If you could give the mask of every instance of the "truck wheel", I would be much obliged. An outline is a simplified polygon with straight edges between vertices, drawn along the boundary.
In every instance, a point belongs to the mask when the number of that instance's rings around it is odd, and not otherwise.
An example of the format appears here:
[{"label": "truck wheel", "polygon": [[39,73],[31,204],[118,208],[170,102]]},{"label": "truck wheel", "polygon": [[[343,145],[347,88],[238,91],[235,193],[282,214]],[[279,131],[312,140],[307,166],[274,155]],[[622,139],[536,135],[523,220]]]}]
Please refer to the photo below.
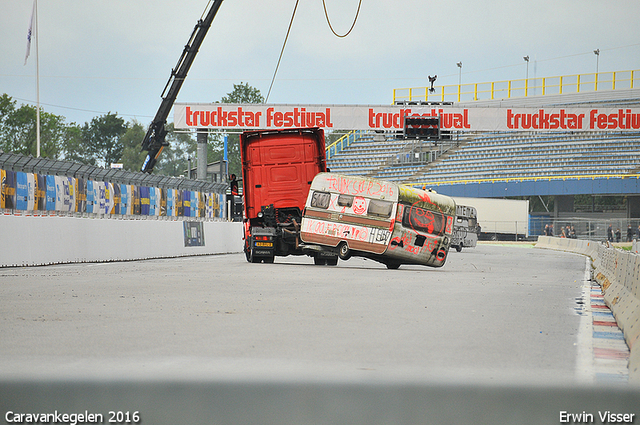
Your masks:
[{"label": "truck wheel", "polygon": [[459,245],[455,247],[455,248],[457,252],[461,252],[462,250],[462,245]]},{"label": "truck wheel", "polygon": [[263,258],[257,257],[255,256],[254,251],[251,247],[249,247],[249,251],[247,255],[247,260],[251,263],[260,263],[262,259]]},{"label": "truck wheel", "polygon": [[319,255],[315,255],[313,258],[314,260],[314,264],[317,265],[322,265],[326,264],[325,259],[322,258],[321,259]]},{"label": "truck wheel", "polygon": [[400,267],[400,263],[392,262],[391,263],[387,263],[385,264],[387,268],[387,269],[394,270],[398,269]]},{"label": "truck wheel", "polygon": [[351,257],[351,253],[347,243],[343,241],[339,244],[338,248],[338,252],[339,258],[346,261],[347,260]]},{"label": "truck wheel", "polygon": [[252,251],[250,256],[250,260],[248,260],[252,263],[259,263],[261,262],[261,258],[255,256]]}]

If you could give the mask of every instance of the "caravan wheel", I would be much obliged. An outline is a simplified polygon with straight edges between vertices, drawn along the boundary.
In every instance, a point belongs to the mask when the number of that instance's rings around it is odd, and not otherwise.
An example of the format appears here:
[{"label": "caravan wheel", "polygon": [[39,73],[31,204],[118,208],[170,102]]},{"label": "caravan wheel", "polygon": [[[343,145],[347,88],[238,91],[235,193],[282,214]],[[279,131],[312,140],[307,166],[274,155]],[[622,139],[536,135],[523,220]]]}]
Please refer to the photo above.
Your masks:
[{"label": "caravan wheel", "polygon": [[344,241],[339,244],[338,248],[338,252],[339,258],[343,260],[347,260],[351,257],[351,253],[348,244]]}]

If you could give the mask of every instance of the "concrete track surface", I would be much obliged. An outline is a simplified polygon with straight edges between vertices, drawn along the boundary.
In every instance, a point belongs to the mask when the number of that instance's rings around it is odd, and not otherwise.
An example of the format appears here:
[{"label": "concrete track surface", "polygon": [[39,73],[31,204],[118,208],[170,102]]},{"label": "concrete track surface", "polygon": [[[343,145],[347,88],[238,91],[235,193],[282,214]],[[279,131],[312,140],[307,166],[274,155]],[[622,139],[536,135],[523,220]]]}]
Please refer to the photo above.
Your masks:
[{"label": "concrete track surface", "polygon": [[[448,391],[460,384],[503,385],[530,388],[580,387],[585,365],[580,311],[585,285],[585,260],[584,256],[519,246],[482,245],[459,253],[451,252],[445,267],[438,269],[406,265],[391,271],[374,261],[356,258],[332,266],[315,266],[309,257],[276,258],[276,264],[249,264],[241,254],[144,261],[0,269],[0,379],[34,390],[40,382],[136,382],[225,382],[370,382],[439,383]],[[568,402],[546,413],[542,422],[532,420],[518,423],[544,423],[550,416],[558,424],[558,408],[586,409],[590,407]],[[4,387],[5,393],[20,394],[15,386]],[[592,394],[584,401],[603,400],[601,396]],[[549,390],[535,393],[554,399]],[[631,401],[639,401],[638,393],[633,391]],[[499,408],[484,407],[485,414]],[[87,409],[86,405],[76,404],[74,408]],[[19,385],[29,381],[33,387]],[[466,397],[462,391],[454,397]]]},{"label": "concrete track surface", "polygon": [[196,371],[231,367],[268,369],[269,365],[297,370],[375,373],[405,371],[413,374],[572,379],[575,375],[580,316],[575,311],[583,283],[585,260],[583,256],[526,248],[482,245],[459,253],[451,252],[443,269],[406,265],[395,271],[369,260],[353,258],[336,266],[315,266],[309,257],[278,257],[275,264],[248,264],[242,255],[221,255],[161,260],[4,269],[0,271],[0,356],[2,373],[71,373],[79,371],[113,373],[129,368],[140,373],[144,369]]}]

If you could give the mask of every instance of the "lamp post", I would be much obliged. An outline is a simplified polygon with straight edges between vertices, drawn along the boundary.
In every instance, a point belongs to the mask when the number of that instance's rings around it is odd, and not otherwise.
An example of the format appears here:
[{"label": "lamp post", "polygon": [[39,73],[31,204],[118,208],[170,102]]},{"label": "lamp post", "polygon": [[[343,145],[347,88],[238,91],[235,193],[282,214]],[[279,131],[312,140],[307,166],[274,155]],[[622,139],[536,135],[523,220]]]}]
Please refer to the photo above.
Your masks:
[{"label": "lamp post", "polygon": [[461,73],[462,67],[463,65],[461,61],[456,63],[459,69],[459,75],[458,94],[458,102],[460,102],[461,94]]},{"label": "lamp post", "polygon": [[600,51],[601,50],[597,49],[593,51],[596,56],[597,59],[596,64],[595,84],[595,91],[597,91],[598,86],[598,82],[599,64],[599,57]]},{"label": "lamp post", "polygon": [[528,74],[529,58],[530,60],[529,55],[525,56],[523,58],[526,63],[526,72],[525,89],[525,97],[528,96]]}]

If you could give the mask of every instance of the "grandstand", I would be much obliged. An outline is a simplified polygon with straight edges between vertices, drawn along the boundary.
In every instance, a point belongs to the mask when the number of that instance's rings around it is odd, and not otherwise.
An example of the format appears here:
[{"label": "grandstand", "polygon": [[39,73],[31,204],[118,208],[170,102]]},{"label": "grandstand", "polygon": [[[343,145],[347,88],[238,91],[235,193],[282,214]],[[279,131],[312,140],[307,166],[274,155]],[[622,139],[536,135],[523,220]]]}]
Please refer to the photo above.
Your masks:
[{"label": "grandstand", "polygon": [[[451,139],[438,142],[419,142],[403,140],[394,132],[360,132],[349,135],[351,139],[341,150],[328,150],[328,164],[332,171],[347,174],[359,174],[409,184],[441,185],[446,183],[490,180],[571,178],[624,176],[640,173],[640,131],[628,132],[519,132],[453,133]],[[506,98],[496,99],[493,92],[480,97],[477,92],[478,84],[472,85],[476,90],[473,100],[457,103],[459,107],[572,107],[627,108],[640,106],[640,89],[633,87],[640,72],[626,71],[627,78],[623,81],[612,72],[612,82],[599,75],[568,77],[553,77],[559,81],[582,81],[581,85],[558,86],[551,94],[535,96],[531,94],[552,92],[545,79],[541,79],[541,88],[527,82],[519,85],[529,88],[519,96],[511,89]],[[411,94],[402,101],[432,100],[426,89],[403,89]],[[464,98],[464,86],[458,86],[459,93],[452,93],[453,98]],[[436,89],[436,93],[450,93],[449,89]],[[589,87],[584,85],[586,81],[600,82]],[[424,98],[417,98],[411,93],[424,93]],[[394,101],[398,102],[398,92],[394,90]],[[551,193],[531,193],[528,195],[545,195]],[[508,87],[519,86],[509,81]],[[498,84],[482,83],[493,87]],[[443,95],[441,100],[449,100]]]},{"label": "grandstand", "polygon": [[329,165],[332,171],[347,174],[358,174],[405,183],[432,183],[448,181],[534,177],[548,178],[557,176],[614,175],[634,174],[640,171],[640,132],[627,133],[561,132],[546,133],[524,132],[497,132],[471,135],[459,135],[457,139],[441,147],[428,145],[421,153],[412,148],[412,143],[396,138],[394,134],[386,134],[364,133],[346,149],[329,159]]}]

